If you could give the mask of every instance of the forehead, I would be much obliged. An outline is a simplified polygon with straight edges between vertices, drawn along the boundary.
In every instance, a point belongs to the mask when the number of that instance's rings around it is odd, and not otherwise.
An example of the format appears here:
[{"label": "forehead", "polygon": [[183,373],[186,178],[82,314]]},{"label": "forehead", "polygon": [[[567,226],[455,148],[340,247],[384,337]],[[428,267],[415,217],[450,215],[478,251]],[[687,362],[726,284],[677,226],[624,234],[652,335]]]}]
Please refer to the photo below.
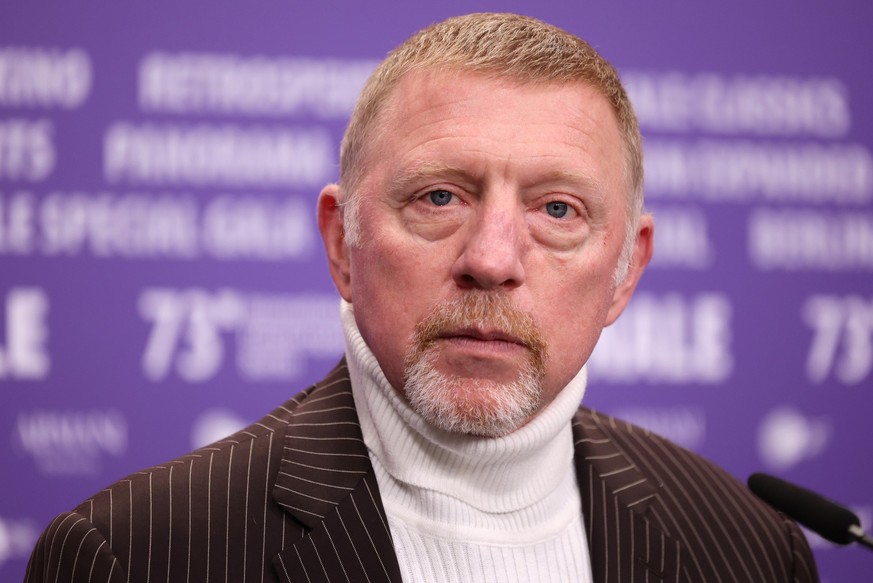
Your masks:
[{"label": "forehead", "polygon": [[389,94],[374,125],[375,129],[368,145],[367,173],[388,162],[427,165],[437,162],[455,166],[462,162],[488,164],[502,159],[518,170],[541,168],[546,173],[600,173],[600,179],[614,179],[615,164],[622,166],[622,143],[616,117],[608,100],[594,88],[581,82],[524,82],[482,74],[452,70],[420,70],[407,73]]},{"label": "forehead", "polygon": [[391,123],[408,115],[430,109],[437,111],[444,107],[444,113],[461,114],[484,93],[490,96],[488,106],[479,110],[469,109],[466,113],[475,114],[482,118],[500,117],[502,109],[507,105],[504,100],[510,98],[513,103],[527,108],[532,122],[548,112],[544,108],[548,105],[565,107],[561,114],[571,114],[565,121],[569,126],[582,118],[590,118],[617,132],[618,128],[615,115],[610,104],[600,91],[590,84],[579,81],[528,81],[486,72],[467,71],[450,67],[445,69],[430,68],[414,70],[406,73],[386,95],[377,117],[383,122]]}]

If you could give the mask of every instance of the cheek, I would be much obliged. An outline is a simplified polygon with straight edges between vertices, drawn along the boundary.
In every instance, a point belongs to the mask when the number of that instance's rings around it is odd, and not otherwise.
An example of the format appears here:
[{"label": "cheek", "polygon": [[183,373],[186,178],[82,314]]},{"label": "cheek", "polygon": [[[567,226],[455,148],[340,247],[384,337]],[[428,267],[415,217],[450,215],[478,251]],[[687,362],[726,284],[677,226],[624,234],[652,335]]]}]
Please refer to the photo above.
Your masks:
[{"label": "cheek", "polygon": [[584,353],[579,358],[587,358],[587,352],[592,349],[604,325],[612,303],[613,290],[612,273],[608,265],[590,264],[583,266],[576,264],[563,264],[559,270],[553,271],[552,284],[545,295],[535,298],[534,312],[540,312],[551,335],[556,359],[566,359],[569,353],[574,360],[580,352]]},{"label": "cheek", "polygon": [[567,310],[551,318],[552,334],[548,348],[547,375],[545,386],[547,393],[552,397],[562,390],[588,360],[599,338],[607,311],[592,303],[587,305],[577,306],[565,305]]},{"label": "cheek", "polygon": [[418,268],[418,259],[414,256],[398,252],[396,247],[375,241],[366,241],[363,247],[353,250],[351,267],[351,285],[357,320],[368,343],[393,344],[404,341],[415,324],[418,305],[421,301],[434,295],[423,280],[427,272]]}]

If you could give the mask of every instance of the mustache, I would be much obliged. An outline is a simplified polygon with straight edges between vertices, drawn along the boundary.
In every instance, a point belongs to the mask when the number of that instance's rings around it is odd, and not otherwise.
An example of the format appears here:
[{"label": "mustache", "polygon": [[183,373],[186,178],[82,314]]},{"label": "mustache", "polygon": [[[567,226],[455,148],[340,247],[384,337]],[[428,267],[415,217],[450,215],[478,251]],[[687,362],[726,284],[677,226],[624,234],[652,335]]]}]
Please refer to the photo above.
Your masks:
[{"label": "mustache", "polygon": [[531,353],[532,365],[541,371],[545,364],[547,352],[547,345],[532,316],[514,306],[511,301],[504,293],[488,291],[469,292],[457,299],[438,304],[424,319],[417,324],[413,332],[412,349],[407,361],[413,361],[434,346],[437,339],[451,333],[466,330],[477,330],[509,339],[525,346]]}]

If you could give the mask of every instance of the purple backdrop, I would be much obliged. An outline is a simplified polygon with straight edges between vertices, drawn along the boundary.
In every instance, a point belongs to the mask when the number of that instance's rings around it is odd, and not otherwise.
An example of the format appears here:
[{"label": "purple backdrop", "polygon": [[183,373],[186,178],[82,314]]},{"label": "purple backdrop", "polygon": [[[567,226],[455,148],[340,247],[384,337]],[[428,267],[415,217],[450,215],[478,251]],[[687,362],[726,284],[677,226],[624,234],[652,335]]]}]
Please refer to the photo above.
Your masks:
[{"label": "purple backdrop", "polygon": [[[147,6],[6,4],[0,9],[0,392],[4,405],[0,411],[0,581],[20,580],[34,539],[53,516],[128,472],[166,460],[254,419],[325,373],[342,353],[337,303],[314,224],[314,201],[321,186],[335,178],[338,141],[357,91],[375,62],[409,33],[444,16],[475,10],[514,10],[532,14],[582,35],[617,65],[630,87],[646,137],[648,203],[657,219],[656,258],[626,316],[605,335],[592,360],[588,404],[643,424],[713,459],[743,479],[752,471],[768,471],[816,488],[856,509],[867,526],[873,519],[873,469],[865,462],[873,408],[873,142],[871,4],[858,0],[825,7],[817,2],[731,3],[715,8],[658,2],[631,8],[550,1],[537,4],[454,1],[418,8],[399,3],[154,3]],[[866,581],[871,558],[858,549],[840,549],[811,537],[824,581]]]}]

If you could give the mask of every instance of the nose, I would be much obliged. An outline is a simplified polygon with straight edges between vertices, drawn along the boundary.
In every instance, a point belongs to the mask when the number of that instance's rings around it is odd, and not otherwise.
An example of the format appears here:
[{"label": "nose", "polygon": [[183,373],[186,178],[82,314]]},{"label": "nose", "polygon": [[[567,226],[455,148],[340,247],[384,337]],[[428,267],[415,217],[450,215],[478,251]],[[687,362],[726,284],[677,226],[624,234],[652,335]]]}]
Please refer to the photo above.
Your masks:
[{"label": "nose", "polygon": [[483,208],[470,230],[460,254],[452,267],[452,276],[457,285],[463,288],[494,289],[500,288],[509,289],[516,288],[524,283],[525,277],[523,258],[525,252],[524,219],[518,212],[508,208]]}]

